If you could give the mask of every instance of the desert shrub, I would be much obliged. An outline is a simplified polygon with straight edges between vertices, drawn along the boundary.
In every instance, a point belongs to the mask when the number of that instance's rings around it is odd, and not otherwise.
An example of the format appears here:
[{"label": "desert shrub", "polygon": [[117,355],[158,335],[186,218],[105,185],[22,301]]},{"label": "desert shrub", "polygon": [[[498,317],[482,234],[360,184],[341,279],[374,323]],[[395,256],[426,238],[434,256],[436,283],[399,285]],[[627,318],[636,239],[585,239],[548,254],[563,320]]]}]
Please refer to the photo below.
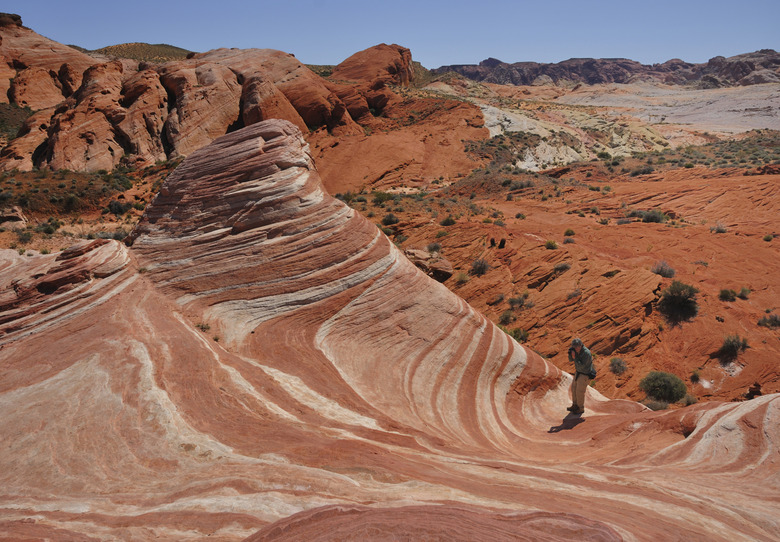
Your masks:
[{"label": "desert shrub", "polygon": [[718,356],[722,361],[727,362],[734,360],[740,352],[748,348],[748,342],[746,338],[742,338],[737,334],[727,336],[718,352]]},{"label": "desert shrub", "polygon": [[461,285],[466,284],[469,280],[469,278],[467,274],[463,272],[461,272],[456,275],[456,284]]},{"label": "desert shrub", "polygon": [[470,273],[474,275],[479,276],[484,275],[490,268],[490,267],[487,261],[483,259],[477,259],[472,262]]},{"label": "desert shrub", "polygon": [[719,299],[722,301],[727,301],[732,302],[736,300],[737,293],[733,290],[729,289],[721,289],[719,295]]},{"label": "desert shrub", "polygon": [[522,343],[527,341],[529,335],[527,331],[521,328],[514,328],[509,334],[517,341]]},{"label": "desert shrub", "polygon": [[561,273],[570,269],[571,265],[566,262],[562,262],[557,264],[554,267],[554,271]]},{"label": "desert shrub", "polygon": [[435,237],[436,239],[449,235],[449,233],[443,230],[438,232],[437,233]]},{"label": "desert shrub", "polygon": [[627,370],[627,366],[625,362],[622,358],[617,357],[613,357],[610,361],[610,369],[614,374],[619,375],[623,374]]},{"label": "desert shrub", "polygon": [[394,199],[393,195],[386,192],[374,192],[372,202],[375,205],[381,205],[390,200]]},{"label": "desert shrub", "polygon": [[617,220],[617,224],[620,225],[622,225],[627,224],[633,222],[628,218],[621,218]]},{"label": "desert shrub", "polygon": [[526,218],[526,216],[522,213],[517,213],[515,216],[516,219],[521,219],[521,220]]},{"label": "desert shrub", "polygon": [[518,309],[523,307],[527,298],[527,294],[524,294],[521,296],[509,298],[508,302],[512,309]]},{"label": "desert shrub", "polygon": [[697,403],[698,399],[694,396],[692,394],[686,393],[685,397],[683,398],[682,402],[685,406],[689,406]]},{"label": "desert shrub", "polygon": [[768,316],[764,316],[758,320],[758,325],[764,327],[771,328],[775,328],[780,327],[780,317],[776,314],[771,314]]},{"label": "desert shrub", "polygon": [[649,408],[654,411],[664,410],[668,408],[668,403],[663,401],[652,400],[648,399],[642,403]]},{"label": "desert shrub", "polygon": [[447,217],[443,219],[440,223],[441,226],[450,226],[456,223],[455,219],[450,215],[447,216]]},{"label": "desert shrub", "polygon": [[663,223],[669,218],[658,210],[652,210],[647,212],[646,212],[642,218],[642,221],[646,223]]},{"label": "desert shrub", "polygon": [[711,233],[715,233],[719,234],[721,233],[725,233],[728,231],[726,226],[720,222],[717,222],[716,225],[711,227],[710,230]]},{"label": "desert shrub", "polygon": [[630,174],[631,176],[635,176],[648,174],[653,173],[654,169],[653,167],[648,165],[648,166],[641,167],[633,170]]},{"label": "desert shrub", "polygon": [[665,261],[661,261],[654,264],[651,268],[651,272],[661,276],[665,278],[672,278],[675,274],[675,270]]},{"label": "desert shrub", "polygon": [[694,370],[691,375],[690,378],[691,382],[695,384],[696,382],[697,384],[700,380],[700,374],[698,370]]},{"label": "desert shrub", "polygon": [[641,380],[639,385],[640,389],[646,393],[649,398],[670,403],[678,401],[686,395],[687,391],[685,384],[680,378],[673,374],[660,371],[652,371]]},{"label": "desert shrub", "polygon": [[131,207],[132,209],[132,204],[126,203],[121,202],[117,200],[112,200],[108,206],[108,211],[118,216],[123,214],[127,212]]},{"label": "desert shrub", "polygon": [[515,319],[513,314],[511,310],[506,310],[508,311],[505,311],[500,315],[498,320],[499,324],[506,326],[510,323]]},{"label": "desert shrub", "polygon": [[429,253],[431,253],[440,252],[442,247],[439,243],[435,242],[428,244],[426,248]]},{"label": "desert shrub", "polygon": [[506,224],[503,222],[504,221],[499,219],[494,221],[494,225],[499,226],[503,226]]},{"label": "desert shrub", "polygon": [[389,236],[393,234],[393,230],[387,227],[381,227],[379,228],[385,235]]},{"label": "desert shrub", "polygon": [[32,239],[33,236],[31,232],[22,230],[16,231],[18,242],[24,244],[29,243]]},{"label": "desert shrub", "polygon": [[563,241],[563,244],[571,244],[575,243],[575,242],[574,238],[570,237],[565,237]]},{"label": "desert shrub", "polygon": [[397,224],[400,220],[397,216],[392,213],[387,213],[382,219],[382,224],[386,226]]},{"label": "desert shrub", "polygon": [[672,322],[679,322],[692,319],[698,314],[698,304],[696,299],[697,289],[690,285],[674,280],[669,287],[663,291],[658,305],[659,310]]},{"label": "desert shrub", "polygon": [[564,235],[565,237],[574,236],[575,234],[574,230],[569,228],[564,233]]},{"label": "desert shrub", "polygon": [[750,289],[746,288],[747,287],[742,287],[739,293],[737,293],[737,297],[744,300],[748,299],[748,297],[750,293]]},{"label": "desert shrub", "polygon": [[574,290],[567,295],[567,300],[568,300],[581,296],[581,291],[579,288]]},{"label": "desert shrub", "polygon": [[558,247],[557,243],[553,240],[547,240],[545,243],[545,248],[551,250],[557,249]]},{"label": "desert shrub", "polygon": [[763,239],[764,241],[769,242],[773,240],[774,236],[773,234],[768,234],[763,237]]}]

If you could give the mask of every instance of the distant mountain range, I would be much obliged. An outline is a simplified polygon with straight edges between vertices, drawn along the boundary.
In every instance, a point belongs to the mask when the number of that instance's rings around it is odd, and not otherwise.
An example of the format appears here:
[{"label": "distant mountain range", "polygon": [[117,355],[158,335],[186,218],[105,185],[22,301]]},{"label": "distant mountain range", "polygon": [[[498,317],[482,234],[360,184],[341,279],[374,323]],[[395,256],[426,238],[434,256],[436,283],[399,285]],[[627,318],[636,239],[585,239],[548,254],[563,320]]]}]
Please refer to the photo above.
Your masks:
[{"label": "distant mountain range", "polygon": [[646,65],[629,59],[606,59],[576,58],[557,63],[518,62],[510,64],[490,57],[476,65],[467,64],[443,66],[432,71],[438,74],[454,72],[476,81],[500,84],[525,85],[546,84],[572,84],[629,83],[644,80],[655,80],[666,84],[691,85],[701,88],[710,88],[780,82],[780,53],[768,48],[727,58],[718,56],[702,64],[688,63],[678,59],[670,60],[661,64]]}]

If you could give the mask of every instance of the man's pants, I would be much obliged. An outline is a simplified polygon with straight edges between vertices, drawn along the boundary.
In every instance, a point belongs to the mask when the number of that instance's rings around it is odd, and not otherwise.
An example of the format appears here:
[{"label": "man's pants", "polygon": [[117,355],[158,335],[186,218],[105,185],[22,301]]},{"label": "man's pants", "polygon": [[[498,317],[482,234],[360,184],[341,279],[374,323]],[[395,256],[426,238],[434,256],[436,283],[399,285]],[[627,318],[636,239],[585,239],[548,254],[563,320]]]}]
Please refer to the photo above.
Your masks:
[{"label": "man's pants", "polygon": [[585,394],[590,382],[590,379],[587,375],[576,372],[571,386],[572,404],[580,410],[584,410],[584,406]]}]

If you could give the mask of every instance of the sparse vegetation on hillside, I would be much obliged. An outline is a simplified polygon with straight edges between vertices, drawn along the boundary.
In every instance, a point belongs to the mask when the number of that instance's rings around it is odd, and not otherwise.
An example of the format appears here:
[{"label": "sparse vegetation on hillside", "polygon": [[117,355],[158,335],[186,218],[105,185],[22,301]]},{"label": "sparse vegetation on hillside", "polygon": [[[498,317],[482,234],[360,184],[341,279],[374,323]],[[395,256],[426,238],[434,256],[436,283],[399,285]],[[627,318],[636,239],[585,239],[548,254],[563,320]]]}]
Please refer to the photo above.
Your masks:
[{"label": "sparse vegetation on hillside", "polygon": [[166,44],[126,43],[104,47],[90,52],[106,55],[112,58],[127,58],[141,61],[152,62],[165,62],[185,59],[192,52],[185,49]]},{"label": "sparse vegetation on hillside", "polygon": [[335,68],[335,65],[311,65],[307,64],[306,67],[319,76],[325,78],[330,77]]}]

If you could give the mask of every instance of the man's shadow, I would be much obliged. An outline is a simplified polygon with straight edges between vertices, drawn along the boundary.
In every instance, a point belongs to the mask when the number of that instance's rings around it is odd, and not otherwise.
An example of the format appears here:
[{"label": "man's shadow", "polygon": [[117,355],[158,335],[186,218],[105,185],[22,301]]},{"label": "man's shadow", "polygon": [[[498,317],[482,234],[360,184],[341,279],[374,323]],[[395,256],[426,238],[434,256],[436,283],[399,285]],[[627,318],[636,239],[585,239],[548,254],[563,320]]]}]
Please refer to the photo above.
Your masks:
[{"label": "man's shadow", "polygon": [[560,425],[551,427],[548,431],[548,433],[555,433],[564,430],[568,430],[573,428],[577,425],[585,421],[581,414],[576,414],[570,413],[565,417]]}]

